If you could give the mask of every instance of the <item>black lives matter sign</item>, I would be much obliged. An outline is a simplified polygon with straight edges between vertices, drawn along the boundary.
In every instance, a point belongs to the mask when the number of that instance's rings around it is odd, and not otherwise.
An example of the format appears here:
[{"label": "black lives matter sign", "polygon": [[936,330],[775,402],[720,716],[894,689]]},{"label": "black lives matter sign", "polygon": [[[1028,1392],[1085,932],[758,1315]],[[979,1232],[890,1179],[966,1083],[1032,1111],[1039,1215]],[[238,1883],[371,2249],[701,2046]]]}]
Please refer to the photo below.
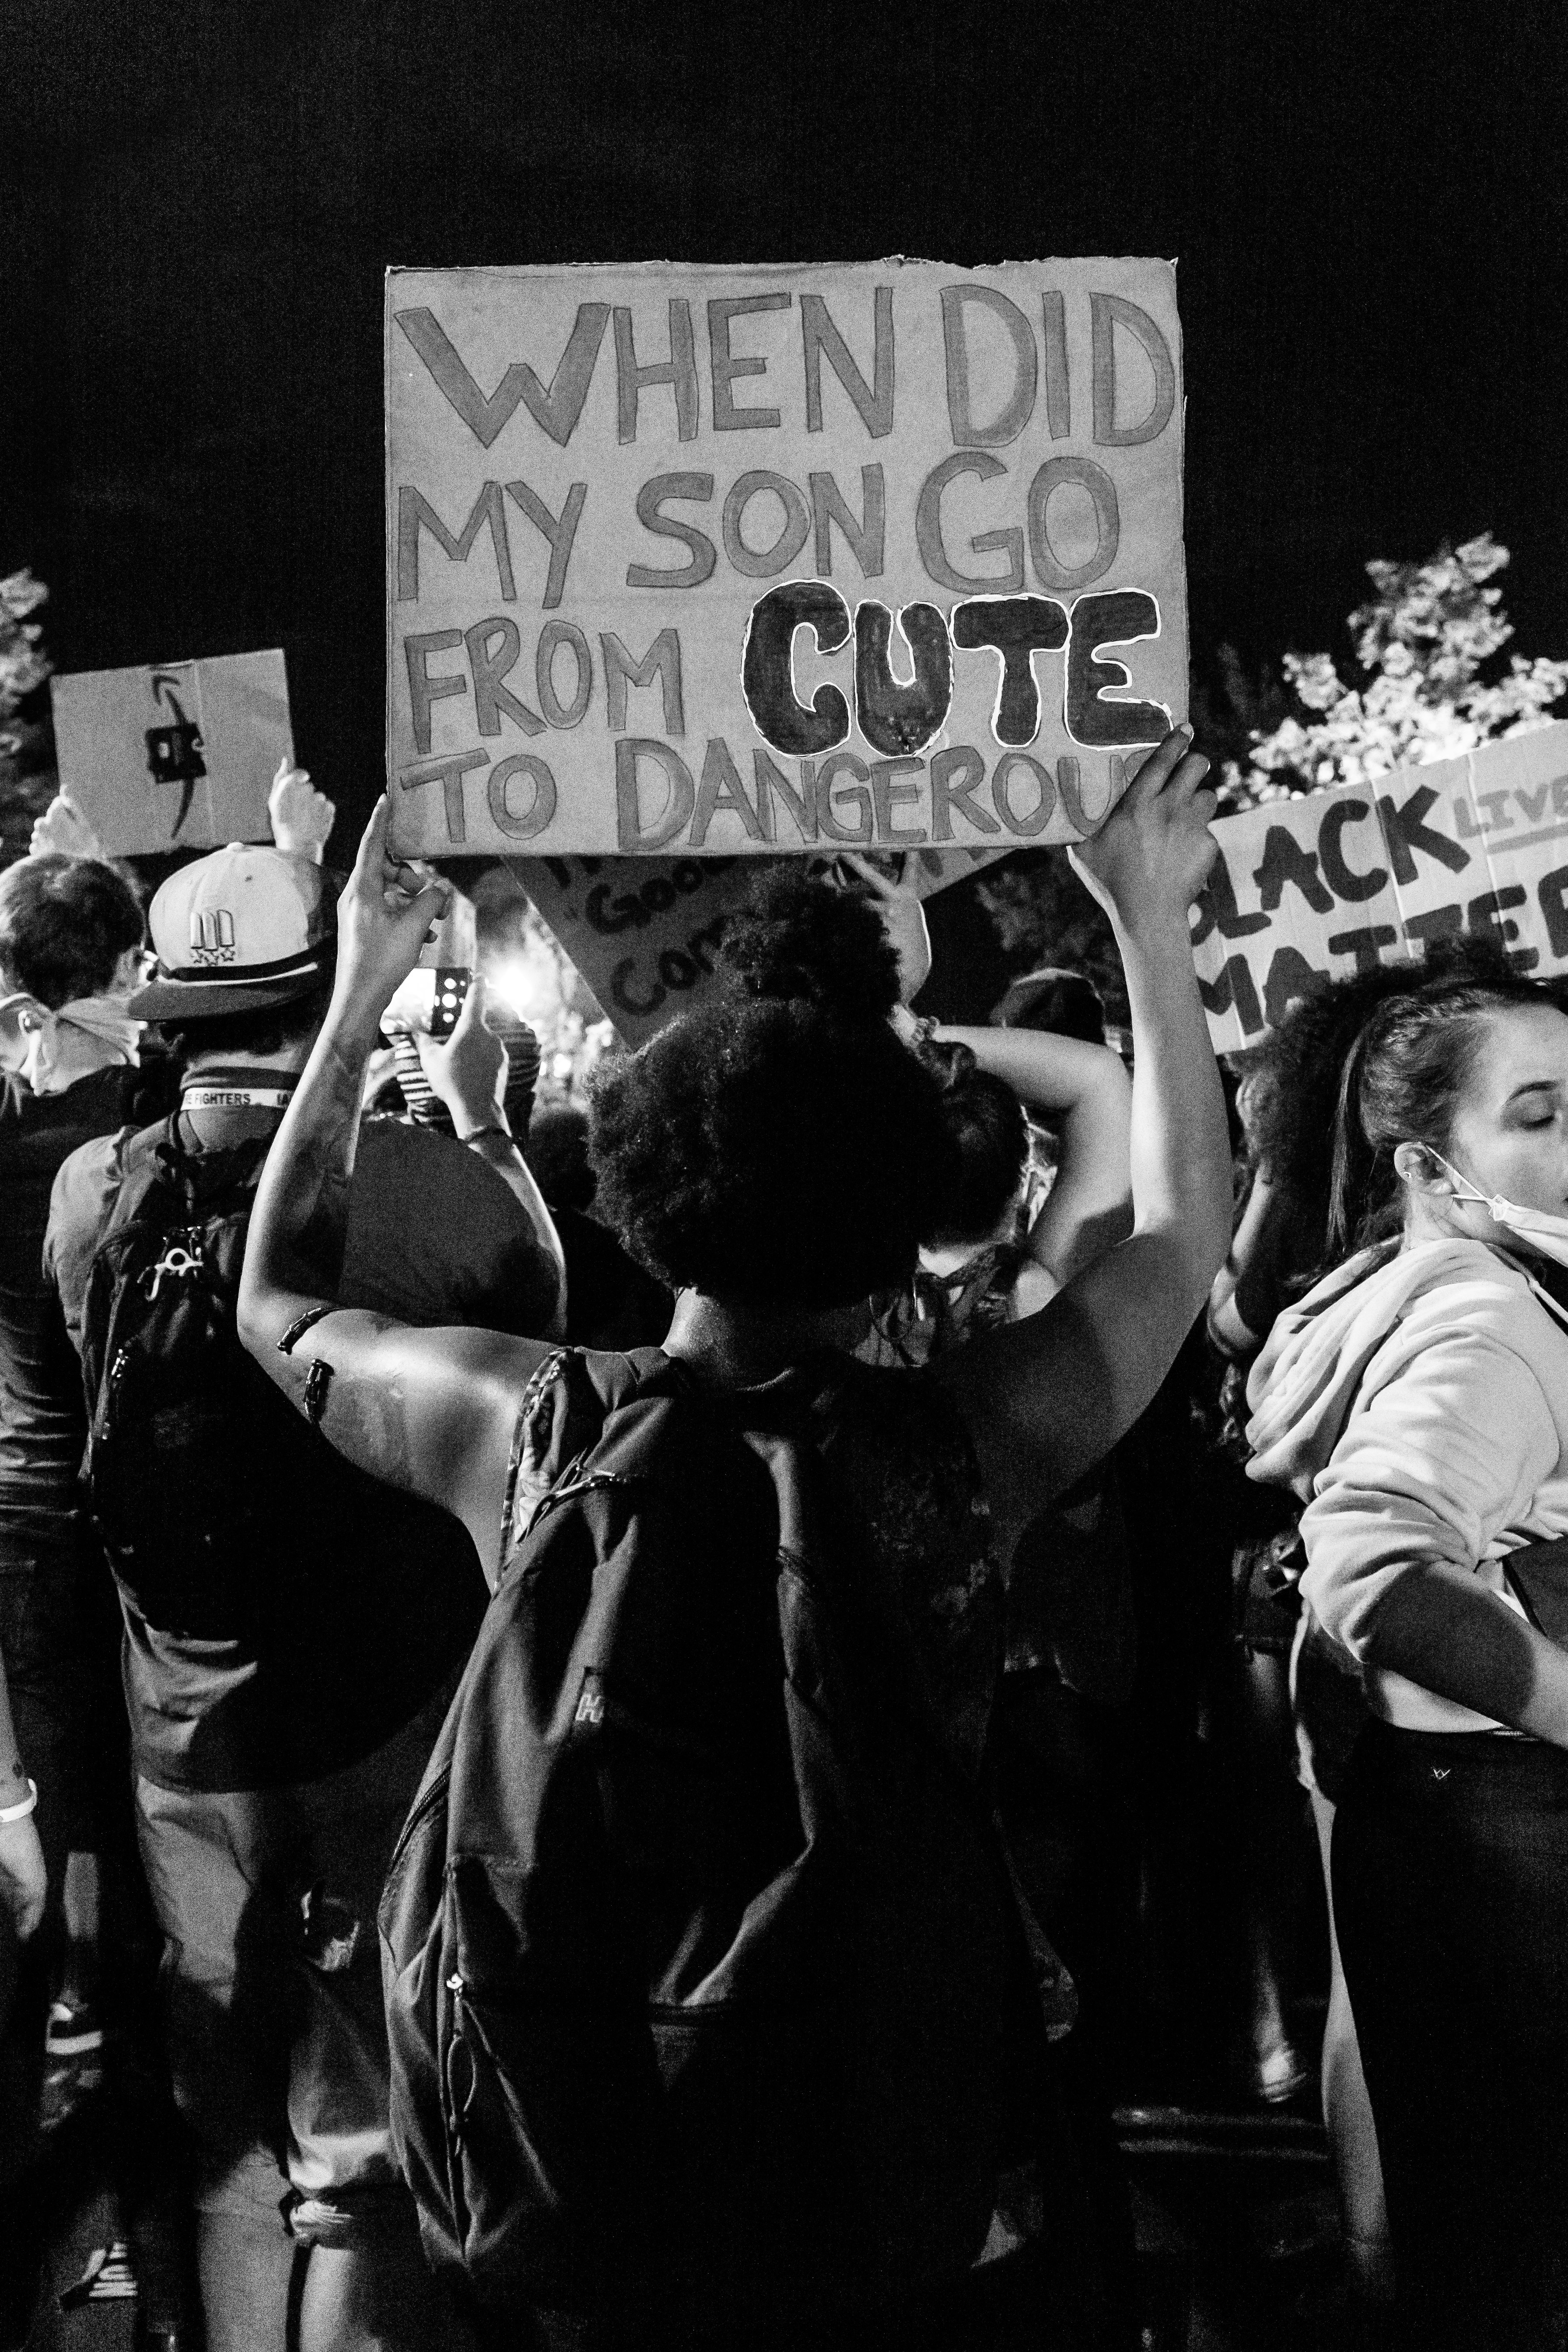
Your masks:
[{"label": "black lives matter sign", "polygon": [[1568,723],[1559,723],[1479,747],[1454,759],[1398,769],[1355,785],[1269,802],[1215,824],[1219,856],[1192,918],[1194,960],[1215,1049],[1229,1052],[1258,1042],[1297,1001],[1327,982],[1423,954],[1434,940],[1484,935],[1501,946],[1521,970],[1540,977],[1568,968]]}]

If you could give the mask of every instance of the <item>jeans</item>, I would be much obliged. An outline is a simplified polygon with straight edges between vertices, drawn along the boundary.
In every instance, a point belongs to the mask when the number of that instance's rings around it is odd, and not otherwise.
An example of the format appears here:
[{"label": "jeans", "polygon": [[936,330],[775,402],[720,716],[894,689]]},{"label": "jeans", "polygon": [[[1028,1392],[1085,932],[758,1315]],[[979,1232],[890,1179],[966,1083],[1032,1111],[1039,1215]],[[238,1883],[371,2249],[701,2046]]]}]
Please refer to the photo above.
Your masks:
[{"label": "jeans", "polygon": [[1359,1740],[1333,1824],[1331,1861],[1336,1920],[1383,2162],[1395,2265],[1413,2345],[1481,2352],[1563,2352],[1568,2330],[1568,1754],[1534,1741],[1484,1734],[1436,1735],[1397,1730],[1373,1720]]}]

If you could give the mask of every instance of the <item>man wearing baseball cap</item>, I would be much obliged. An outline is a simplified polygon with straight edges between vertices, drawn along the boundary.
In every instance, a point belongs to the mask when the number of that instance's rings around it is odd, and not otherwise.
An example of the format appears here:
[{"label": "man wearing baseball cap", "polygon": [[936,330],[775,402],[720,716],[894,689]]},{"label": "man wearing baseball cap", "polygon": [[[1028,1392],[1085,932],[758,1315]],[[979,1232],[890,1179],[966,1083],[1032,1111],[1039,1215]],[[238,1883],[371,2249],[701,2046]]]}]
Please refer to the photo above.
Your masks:
[{"label": "man wearing baseball cap", "polygon": [[[325,1013],[333,967],[334,910],[321,866],[274,849],[232,845],[180,869],[158,889],[149,917],[156,968],[127,1010],[165,1029],[183,1062],[181,1108],[168,1122],[89,1143],[63,1164],[55,1186],[45,1257],[84,1366],[93,1512],[121,1591],[140,1845],[163,1931],[171,2072],[196,2146],[198,2248],[208,2352],[246,2352],[290,2341],[304,2352],[444,2344],[456,2322],[437,2302],[391,2150],[374,1909],[387,1861],[467,1654],[486,1595],[479,1562],[458,1522],[342,1464],[246,1359],[233,1330],[233,1297],[259,1169]],[[390,1120],[369,1122],[350,1198],[344,1285],[356,1302],[430,1324],[468,1322],[548,1335],[559,1308],[558,1243],[498,1107],[506,1056],[483,1025],[477,983],[449,1045],[426,1052],[426,1067],[463,1144]]]}]

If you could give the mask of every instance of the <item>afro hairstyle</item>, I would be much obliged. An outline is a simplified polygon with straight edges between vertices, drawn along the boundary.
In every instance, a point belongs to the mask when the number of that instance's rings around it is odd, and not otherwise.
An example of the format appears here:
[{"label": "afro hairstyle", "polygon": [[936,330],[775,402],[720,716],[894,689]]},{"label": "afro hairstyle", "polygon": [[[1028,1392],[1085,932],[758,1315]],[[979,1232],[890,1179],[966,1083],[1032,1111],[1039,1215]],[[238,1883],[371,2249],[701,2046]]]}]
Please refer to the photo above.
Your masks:
[{"label": "afro hairstyle", "polygon": [[835,888],[783,866],[754,884],[748,902],[729,922],[719,953],[728,979],[754,997],[810,1001],[853,1019],[886,1020],[900,1000],[900,966],[875,905],[862,895]]},{"label": "afro hairstyle", "polygon": [[599,1182],[595,1206],[636,1258],[668,1285],[739,1302],[845,1306],[909,1278],[920,1244],[944,1220],[960,1171],[937,1077],[897,1039],[887,1020],[899,997],[899,967],[874,905],[786,869],[764,877],[728,931],[721,950],[724,985],[708,1004],[668,1026],[634,1055],[601,1065],[593,1093],[590,1156]]}]

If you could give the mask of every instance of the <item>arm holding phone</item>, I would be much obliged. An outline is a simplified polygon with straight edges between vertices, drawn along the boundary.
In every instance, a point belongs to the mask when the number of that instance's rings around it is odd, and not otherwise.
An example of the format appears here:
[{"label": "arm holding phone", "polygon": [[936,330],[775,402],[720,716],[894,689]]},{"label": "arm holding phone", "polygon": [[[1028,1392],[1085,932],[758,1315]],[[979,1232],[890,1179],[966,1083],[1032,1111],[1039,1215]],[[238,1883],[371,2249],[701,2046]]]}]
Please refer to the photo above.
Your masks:
[{"label": "arm holding phone", "polygon": [[563,1337],[566,1297],[566,1270],[563,1252],[552,1218],[509,1123],[504,1105],[508,1064],[504,1045],[484,1024],[486,987],[482,976],[475,972],[455,1025],[446,1039],[420,1034],[416,1041],[422,1065],[432,1089],[452,1115],[455,1135],[491,1166],[511,1192],[532,1226],[539,1243],[556,1268],[557,1288],[555,1312],[541,1337]]}]

